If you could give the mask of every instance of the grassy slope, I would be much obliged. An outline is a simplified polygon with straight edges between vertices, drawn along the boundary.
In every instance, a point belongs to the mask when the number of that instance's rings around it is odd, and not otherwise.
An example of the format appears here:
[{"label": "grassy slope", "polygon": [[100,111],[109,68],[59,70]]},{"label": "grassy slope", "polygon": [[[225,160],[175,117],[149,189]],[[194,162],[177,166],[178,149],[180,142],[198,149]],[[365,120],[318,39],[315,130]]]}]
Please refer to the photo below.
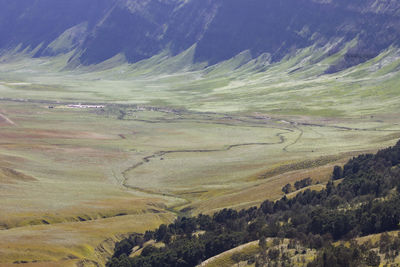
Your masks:
[{"label": "grassy slope", "polygon": [[[248,258],[259,254],[260,248],[257,241],[253,241],[217,255],[205,261],[197,266],[206,267],[223,267],[236,266],[240,267],[249,266],[255,266],[255,264],[248,264],[247,261],[242,261],[238,263],[233,260],[232,257],[235,254],[239,254],[243,258]],[[278,245],[273,244],[273,239],[267,239],[267,249],[277,249],[282,250],[288,253],[292,260],[296,264],[293,266],[307,266],[307,263],[311,262],[314,258],[316,254],[316,250],[308,249],[298,245],[296,249],[286,249],[289,242],[288,239],[281,240],[280,244]],[[305,250],[307,252],[304,254],[296,254],[296,250],[299,251]]]},{"label": "grassy slope", "polygon": [[[246,260],[239,263],[234,262],[232,259],[232,254],[239,254],[244,258],[259,255],[259,250],[258,241],[253,241],[230,250],[215,256],[205,261],[198,266],[211,267],[217,267],[242,266],[240,267],[249,266],[254,266],[254,264],[248,264]],[[308,262],[314,260],[316,254],[316,250],[306,249],[306,254],[302,255],[303,254],[294,255],[292,251],[287,249],[288,240],[286,238],[279,246],[275,246],[275,248],[280,248],[281,245],[293,258],[291,260],[297,264],[294,266],[306,266]],[[374,245],[379,246],[375,243],[379,242],[380,236],[382,234],[375,234],[355,239],[361,244],[370,241]],[[381,264],[382,266],[387,263],[390,266],[397,266],[400,262],[400,255],[392,262],[385,259],[385,255],[379,254],[381,258]],[[388,232],[390,233],[388,234],[396,237],[399,231]],[[270,239],[267,243],[269,248],[274,248]],[[349,244],[349,242],[344,242],[342,241],[337,244],[344,243],[347,247]],[[305,249],[300,247],[296,249],[299,251]],[[379,249],[375,249],[375,251],[379,251]]]},{"label": "grassy slope", "polygon": [[83,262],[81,260],[97,262],[104,265],[107,256],[112,254],[114,242],[123,238],[125,233],[138,232],[143,232],[148,229],[155,229],[160,223],[165,223],[173,219],[172,214],[147,214],[125,216],[117,218],[99,219],[99,220],[75,223],[67,223],[59,224],[21,227],[0,231],[0,266],[9,266],[10,263],[23,261],[30,262],[34,261],[43,266],[50,265],[57,261],[60,267],[69,264],[71,259],[74,263]]},{"label": "grassy slope", "polygon": [[[398,97],[396,93],[399,76],[398,70],[400,63],[399,52],[394,48],[363,64],[339,73],[330,75],[321,75],[337,55],[314,62],[321,52],[312,48],[299,51],[296,55],[289,57],[278,63],[267,64],[261,58],[245,63],[243,55],[204,70],[188,65],[188,59],[181,55],[175,58],[164,60],[161,54],[146,61],[131,65],[124,63],[117,65],[118,61],[109,64],[103,63],[105,67],[81,67],[71,71],[57,72],[64,67],[67,56],[54,59],[28,59],[24,57],[17,61],[7,62],[0,65],[0,78],[3,82],[1,88],[2,96],[26,98],[27,92],[30,98],[63,100],[68,99],[113,102],[146,103],[152,105],[178,106],[193,110],[224,112],[260,112],[284,115],[304,115],[328,117],[358,117],[364,115],[386,114],[397,110]],[[171,71],[171,66],[177,66],[174,72]]]}]

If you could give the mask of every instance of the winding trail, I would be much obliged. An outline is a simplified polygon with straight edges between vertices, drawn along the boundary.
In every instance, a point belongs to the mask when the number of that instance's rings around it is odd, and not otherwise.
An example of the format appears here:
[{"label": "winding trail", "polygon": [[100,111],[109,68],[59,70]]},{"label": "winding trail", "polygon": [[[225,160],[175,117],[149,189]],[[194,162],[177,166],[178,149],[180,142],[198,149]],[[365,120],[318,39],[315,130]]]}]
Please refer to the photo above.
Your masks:
[{"label": "winding trail", "polygon": [[[120,120],[133,121],[152,124],[163,123],[183,123],[187,122],[203,124],[212,124],[236,127],[255,127],[253,128],[279,129],[285,132],[281,132],[275,135],[280,138],[278,142],[260,142],[233,144],[220,149],[196,149],[176,150],[158,151],[152,154],[142,158],[140,162],[136,163],[123,171],[122,174],[123,179],[122,186],[126,188],[135,190],[151,194],[167,196],[180,199],[185,200],[184,204],[175,206],[175,208],[189,204],[190,201],[180,196],[162,193],[129,185],[129,180],[128,173],[150,162],[156,158],[160,158],[166,155],[180,153],[212,153],[228,151],[234,148],[249,146],[267,146],[283,144],[288,141],[283,134],[298,132],[299,133],[296,139],[282,148],[282,151],[289,152],[289,148],[297,144],[304,135],[304,130],[300,127],[312,127],[331,128],[346,131],[360,131],[383,132],[398,132],[398,130],[388,130],[372,129],[354,128],[342,126],[305,123],[286,120],[287,126],[276,125],[276,123],[284,121],[279,118],[262,118],[255,116],[247,116],[235,117],[229,114],[219,113],[175,110],[167,110],[149,108],[145,110],[152,110],[163,113],[173,114],[177,116],[182,115],[195,115],[204,117],[202,118],[185,118],[181,117],[168,119],[162,119],[156,118],[152,120],[136,119],[128,118],[128,113],[120,109],[118,119]],[[177,212],[173,207],[168,211]],[[232,122],[218,121],[220,120],[227,120]],[[211,116],[218,116],[220,117],[214,118]]]},{"label": "winding trail", "polygon": [[[289,148],[293,146],[299,142],[303,136],[304,132],[301,127],[312,127],[331,128],[346,131],[396,132],[400,130],[389,130],[372,128],[359,128],[333,125],[291,121],[291,120],[274,117],[259,116],[251,115],[235,115],[224,113],[191,111],[182,109],[155,107],[132,104],[125,104],[103,103],[81,102],[81,104],[90,105],[103,105],[112,108],[118,112],[116,119],[121,120],[155,124],[160,123],[184,123],[189,122],[203,124],[213,124],[234,127],[249,127],[271,129],[273,128],[282,131],[275,135],[280,139],[276,142],[264,142],[242,143],[229,145],[219,149],[196,149],[176,150],[158,151],[141,159],[141,161],[134,164],[121,172],[122,179],[116,179],[119,184],[127,189],[141,192],[153,195],[166,196],[185,201],[187,205],[189,201],[176,195],[159,192],[133,186],[128,183],[128,173],[141,166],[152,161],[153,159],[176,153],[212,153],[228,151],[235,148],[250,146],[268,146],[281,144],[286,145],[281,149],[285,152],[289,152]],[[26,99],[0,98],[0,102],[33,103],[45,105],[72,105],[78,102]],[[142,111],[151,111],[173,115],[176,117],[162,119],[158,118],[148,120],[128,117],[130,112],[134,113]],[[300,133],[293,142],[286,144],[287,140],[284,135],[288,133],[293,133],[298,132]],[[12,125],[17,125],[6,116],[3,113],[0,108],[0,117]],[[119,135],[120,138],[124,139],[125,135]]]},{"label": "winding trail", "polygon": [[[399,132],[399,130],[387,130],[383,129],[371,128],[362,128],[342,126],[335,125],[319,124],[303,122],[298,122],[287,119],[283,120],[279,118],[275,118],[261,119],[255,116],[243,116],[239,118],[235,118],[231,115],[222,113],[216,113],[188,111],[179,111],[175,110],[169,111],[164,111],[154,110],[162,113],[168,113],[178,115],[211,115],[209,114],[224,116],[219,119],[226,119],[234,121],[249,124],[253,124],[244,126],[246,127],[277,128],[281,129],[286,127],[274,127],[270,124],[268,127],[269,122],[276,123],[285,121],[289,126],[300,130],[299,126],[312,127],[325,128],[329,128],[347,131],[359,131],[382,132]],[[219,122],[212,119],[203,119],[203,120],[187,118],[163,119],[155,119],[151,120],[139,119],[130,119],[125,117],[129,114],[119,110],[120,114],[117,119],[128,121],[133,121],[147,123],[151,124],[164,123],[168,123],[191,122],[207,124],[213,124],[231,126],[241,126],[233,123]],[[145,110],[151,110],[150,108]]]},{"label": "winding trail", "polygon": [[283,134],[290,132],[290,130],[286,130],[289,132],[275,134],[278,138],[279,136],[279,141],[277,142],[273,142],[263,143],[261,142],[249,143],[233,144],[221,149],[197,149],[179,150],[159,151],[152,154],[143,158],[141,162],[135,164],[128,168],[124,171],[122,173],[125,178],[126,174],[131,171],[141,166],[146,163],[149,163],[152,159],[164,156],[169,154],[180,153],[206,153],[221,152],[228,151],[234,148],[242,147],[247,146],[267,146],[274,145],[283,144],[286,140]]},{"label": "winding trail", "polygon": [[288,149],[290,147],[298,143],[302,137],[304,133],[304,131],[300,128],[296,126],[294,127],[300,132],[297,138],[291,143],[285,146],[282,150],[285,152],[289,152]]},{"label": "winding trail", "polygon": [[182,153],[208,153],[223,152],[231,150],[234,148],[249,146],[267,146],[283,144],[286,140],[283,134],[294,131],[290,129],[283,129],[287,132],[281,132],[274,135],[280,139],[276,142],[267,142],[263,143],[261,142],[236,144],[230,145],[220,149],[197,149],[179,150],[159,151],[145,157],[139,162],[133,165],[126,169],[122,173],[123,180],[121,185],[127,189],[134,190],[149,194],[155,195],[172,197],[178,199],[185,201],[183,204],[179,204],[175,206],[167,208],[167,210],[178,214],[180,213],[175,209],[192,203],[187,199],[183,198],[176,195],[165,193],[156,192],[154,191],[133,186],[128,184],[129,178],[128,173],[141,166],[149,162],[153,159],[162,157],[169,154]]}]

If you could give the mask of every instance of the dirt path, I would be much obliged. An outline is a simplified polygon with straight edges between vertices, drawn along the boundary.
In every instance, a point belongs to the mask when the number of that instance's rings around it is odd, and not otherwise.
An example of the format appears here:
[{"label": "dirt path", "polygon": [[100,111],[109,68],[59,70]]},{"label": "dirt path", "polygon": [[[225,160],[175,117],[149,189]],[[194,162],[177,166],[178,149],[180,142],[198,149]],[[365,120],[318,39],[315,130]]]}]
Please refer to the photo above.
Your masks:
[{"label": "dirt path", "polygon": [[13,125],[15,126],[16,124],[10,119],[5,115],[4,114],[3,115],[4,111],[0,109],[0,118],[1,118],[9,124]]},{"label": "dirt path", "polygon": [[[179,153],[207,153],[222,152],[231,150],[234,148],[249,146],[268,146],[282,144],[286,141],[283,135],[293,131],[289,129],[281,129],[287,132],[281,132],[275,135],[279,138],[279,141],[275,142],[264,143],[260,142],[235,144],[224,147],[226,148],[216,149],[200,149],[182,150],[160,151],[157,152],[143,158],[142,157],[142,161],[133,165],[122,172],[122,176],[124,177],[123,186],[129,188],[133,188],[127,184],[128,178],[126,177],[127,173],[149,162],[153,159],[165,156],[165,155]],[[136,190],[139,188],[135,188]]]},{"label": "dirt path", "polygon": [[299,131],[299,134],[295,141],[285,146],[282,150],[285,152],[289,152],[288,149],[290,147],[297,144],[300,140],[302,137],[304,133],[304,131],[300,128],[296,126],[294,128]]}]

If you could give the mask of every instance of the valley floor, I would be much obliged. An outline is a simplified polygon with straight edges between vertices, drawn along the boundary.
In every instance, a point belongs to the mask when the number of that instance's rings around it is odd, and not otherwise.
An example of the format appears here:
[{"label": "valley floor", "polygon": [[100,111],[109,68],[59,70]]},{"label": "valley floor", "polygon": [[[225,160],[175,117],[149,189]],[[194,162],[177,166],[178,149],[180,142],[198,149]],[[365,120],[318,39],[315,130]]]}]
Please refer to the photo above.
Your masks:
[{"label": "valley floor", "polygon": [[328,180],[334,165],[343,163],[348,158],[364,151],[373,150],[393,143],[400,130],[382,122],[380,127],[361,128],[363,123],[358,124],[339,120],[311,122],[304,117],[295,121],[290,118],[274,118],[257,115],[240,115],[192,112],[135,105],[107,105],[100,109],[81,109],[69,108],[67,103],[7,99],[1,101],[2,111],[0,157],[1,198],[0,263],[7,265],[14,263],[32,265],[66,265],[80,263],[102,265],[112,250],[113,243],[127,233],[142,232],[173,220],[179,213],[211,213],[223,207],[243,208],[258,204],[265,199],[277,199],[283,194],[281,188],[286,184],[307,177],[322,184]]},{"label": "valley floor", "polygon": [[[103,265],[115,241],[132,232],[141,232],[171,221],[178,215],[205,213],[209,214],[226,207],[238,209],[255,205],[267,199],[278,199],[283,195],[281,188],[287,184],[308,177],[312,178],[316,190],[329,179],[334,165],[342,165],[350,157],[393,145],[400,136],[398,88],[398,50],[394,48],[361,65],[336,74],[323,75],[323,71],[338,55],[320,60],[318,64],[311,64],[319,51],[306,49],[278,63],[260,66],[257,60],[247,61],[240,56],[203,70],[195,66],[188,67],[187,62],[178,56],[164,61],[156,57],[134,65],[111,61],[99,65],[65,70],[67,56],[33,59],[25,55],[7,55],[0,58],[0,234],[0,266],[18,266]],[[169,69],[172,63],[178,66],[173,74]]]}]

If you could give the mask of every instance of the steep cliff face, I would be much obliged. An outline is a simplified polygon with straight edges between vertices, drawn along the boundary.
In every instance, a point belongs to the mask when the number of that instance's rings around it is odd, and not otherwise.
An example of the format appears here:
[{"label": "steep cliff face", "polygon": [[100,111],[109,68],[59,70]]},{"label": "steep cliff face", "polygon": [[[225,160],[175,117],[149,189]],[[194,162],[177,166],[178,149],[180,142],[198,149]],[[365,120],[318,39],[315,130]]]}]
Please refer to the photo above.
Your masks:
[{"label": "steep cliff face", "polygon": [[117,54],[122,52],[130,62],[136,62],[154,55],[166,49],[170,50],[171,54],[177,54],[182,52],[201,40],[208,27],[209,23],[214,19],[218,9],[218,1],[206,0],[198,0],[186,2],[176,1],[146,0],[148,1],[128,0],[119,2],[89,36],[83,46],[85,51],[80,58],[83,63],[87,64],[98,63]]},{"label": "steep cliff face", "polygon": [[353,40],[357,40],[356,45],[352,46],[342,60],[332,66],[327,72],[332,72],[358,64],[377,55],[382,50],[392,45],[400,45],[400,2],[395,0],[202,0],[51,0],[22,0],[16,1],[0,0],[0,49],[5,50],[21,45],[21,49],[28,47],[32,49],[37,48],[35,56],[53,55],[75,49],[77,57],[82,64],[96,64],[121,53],[131,62],[136,62],[150,57],[166,50],[174,56],[196,44],[195,61],[213,64],[233,57],[247,49],[253,58],[268,52],[276,62],[294,50],[314,45],[321,46],[334,41],[338,44],[327,53],[334,53]]}]

